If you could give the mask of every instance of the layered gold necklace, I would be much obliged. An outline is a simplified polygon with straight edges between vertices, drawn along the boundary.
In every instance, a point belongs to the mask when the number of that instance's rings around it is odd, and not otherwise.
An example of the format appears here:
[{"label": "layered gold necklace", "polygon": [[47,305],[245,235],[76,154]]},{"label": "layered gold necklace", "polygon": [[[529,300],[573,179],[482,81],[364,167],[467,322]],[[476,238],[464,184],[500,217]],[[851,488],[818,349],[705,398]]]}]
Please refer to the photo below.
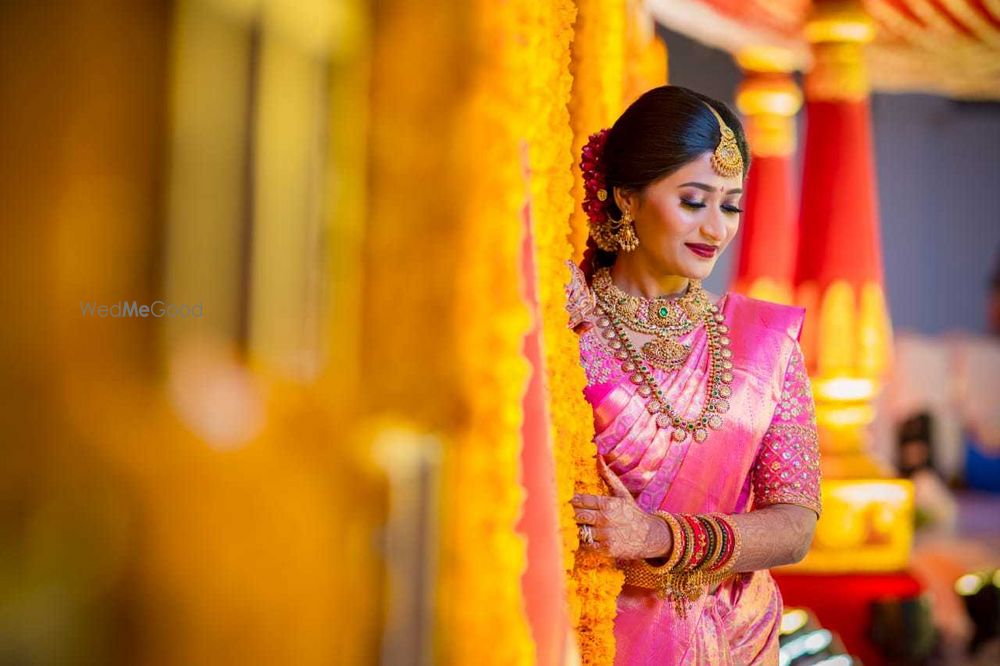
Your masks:
[{"label": "layered gold necklace", "polygon": [[614,284],[606,267],[594,274],[593,286],[599,300],[631,330],[641,334],[654,335],[654,339],[642,345],[643,358],[653,366],[669,371],[676,370],[683,365],[690,353],[690,346],[678,342],[678,338],[694,330],[711,304],[697,281],[692,281],[689,289],[681,297],[662,296],[648,299],[628,294]]},{"label": "layered gold necklace", "polygon": [[[730,385],[733,379],[729,331],[717,306],[712,303],[698,281],[692,281],[686,293],[679,297],[659,297],[648,299],[625,293],[612,282],[609,269],[601,268],[594,275],[592,286],[602,313],[596,323],[633,383],[638,385],[638,393],[647,400],[647,410],[656,416],[656,425],[661,428],[673,427],[672,438],[681,442],[690,434],[696,442],[706,441],[709,429],[718,429],[722,424],[721,415],[729,410]],[[690,354],[690,346],[680,342],[678,338],[694,330],[700,325],[705,326],[709,349],[709,372],[704,403],[697,418],[690,420],[681,417],[666,400],[663,392],[647,364],[672,372],[683,366]],[[655,336],[639,350],[625,332],[626,328],[635,332]]]}]

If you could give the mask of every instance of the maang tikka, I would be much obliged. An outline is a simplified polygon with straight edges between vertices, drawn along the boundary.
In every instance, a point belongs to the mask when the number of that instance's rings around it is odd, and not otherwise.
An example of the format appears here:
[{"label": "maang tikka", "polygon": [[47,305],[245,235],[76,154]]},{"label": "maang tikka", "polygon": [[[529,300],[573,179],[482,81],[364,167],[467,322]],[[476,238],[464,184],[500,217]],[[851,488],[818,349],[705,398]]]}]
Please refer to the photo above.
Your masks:
[{"label": "maang tikka", "polygon": [[744,167],[743,158],[735,134],[726,124],[719,113],[709,104],[705,103],[719,123],[721,138],[712,156],[711,163],[714,170],[724,177],[730,177],[743,174]]}]

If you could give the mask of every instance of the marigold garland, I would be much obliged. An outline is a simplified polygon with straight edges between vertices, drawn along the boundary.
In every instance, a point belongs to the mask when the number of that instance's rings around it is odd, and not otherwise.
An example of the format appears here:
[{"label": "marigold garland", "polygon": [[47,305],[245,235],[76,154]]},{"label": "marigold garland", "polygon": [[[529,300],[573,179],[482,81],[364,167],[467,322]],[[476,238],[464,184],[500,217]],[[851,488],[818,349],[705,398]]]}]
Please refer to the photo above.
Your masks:
[{"label": "marigold garland", "polygon": [[[572,185],[572,137],[567,106],[571,95],[570,52],[576,9],[572,1],[563,0],[555,3],[538,3],[533,7],[535,28],[529,41],[539,52],[530,55],[527,99],[532,101],[528,117],[535,120],[529,129],[530,191],[538,285],[539,308],[541,317],[551,420],[551,436],[555,449],[561,529],[563,536],[563,561],[568,572],[573,570],[573,554],[577,546],[572,510],[568,503],[574,491],[574,472],[566,473],[571,464],[567,446],[574,441],[588,442],[593,436],[587,425],[591,418],[588,405],[582,400],[583,374],[578,364],[562,364],[557,362],[576,346],[575,336],[567,330],[562,286],[566,280],[564,261],[571,253],[566,224],[575,204],[569,195]],[[576,626],[579,612],[574,610],[576,581],[570,576],[567,580],[571,623]]]},{"label": "marigold garland", "polygon": [[[526,0],[507,3],[385,0],[376,13],[372,149],[376,180],[368,212],[372,219],[365,239],[371,263],[366,284],[365,394],[372,411],[404,414],[416,425],[441,434],[444,441],[437,590],[434,596],[434,663],[518,665],[533,663],[535,650],[524,610],[521,577],[526,567],[526,544],[515,529],[525,494],[519,482],[523,396],[530,369],[521,352],[530,321],[517,276],[523,232],[520,216],[525,194],[518,147],[527,123],[520,84],[526,74],[518,41]],[[413,54],[419,54],[419,72],[414,74]]]},{"label": "marigold garland", "polygon": [[481,0],[475,3],[471,28],[473,55],[470,96],[456,123],[452,159],[464,177],[459,190],[465,193],[456,250],[463,263],[457,276],[458,356],[461,382],[467,407],[465,427],[459,432],[447,477],[452,552],[448,562],[447,664],[533,664],[536,652],[524,610],[521,577],[527,565],[525,540],[514,530],[525,498],[520,482],[522,402],[531,369],[521,350],[530,325],[530,318],[517,272],[523,240],[522,212],[525,191],[521,168],[520,142],[527,133],[531,110],[524,102],[523,81],[532,74],[524,52],[543,58],[532,51],[531,36],[543,28],[528,21],[531,4],[525,1],[498,4]]},{"label": "marigold garland", "polygon": [[[522,0],[498,4],[483,0],[462,7],[431,0],[442,21],[425,24],[428,9],[394,1],[379,29],[395,46],[385,54],[424,53],[422,82],[413,82],[411,68],[380,62],[390,73],[386,90],[396,85],[394,117],[423,117],[447,141],[418,139],[409,125],[395,126],[385,117],[378,153],[387,165],[419,164],[431,158],[443,176],[440,188],[463,195],[445,200],[427,193],[426,183],[401,172],[390,181],[406,193],[393,198],[411,204],[410,212],[383,203],[379,216],[422,221],[412,232],[385,224],[369,240],[380,259],[401,267],[430,262],[440,269],[425,277],[451,276],[453,283],[423,285],[412,305],[396,303],[391,318],[423,327],[428,300],[455,297],[442,338],[429,348],[422,337],[414,341],[423,362],[408,364],[380,358],[379,368],[393,366],[396,374],[383,376],[369,394],[397,402],[414,387],[436,382],[441,396],[411,395],[416,413],[425,423],[445,428],[460,415],[462,422],[446,452],[437,657],[441,663],[525,664],[534,662],[533,646],[523,607],[520,579],[525,567],[525,544],[514,530],[524,496],[518,479],[523,393],[530,370],[520,350],[530,319],[516,275],[522,238],[521,212],[527,188],[530,197],[552,433],[555,450],[560,518],[571,622],[577,633],[583,664],[613,664],[613,625],[622,576],[609,559],[578,550],[576,528],[569,500],[574,491],[607,493],[595,469],[591,410],[581,395],[586,381],[578,360],[577,336],[567,329],[562,288],[567,279],[564,259],[580,256],[587,233],[577,164],[580,148],[590,132],[608,125],[621,110],[625,76],[626,0],[538,3]],[[431,116],[430,93],[445,61],[462,63],[461,87],[450,78],[436,86],[461,93],[443,97]],[[412,290],[396,274],[371,287],[385,305],[390,294]],[[458,201],[428,224],[428,202]],[[531,175],[525,184],[520,164],[525,156]],[[410,357],[414,350],[377,346]],[[453,363],[438,357],[442,349],[453,355]]]},{"label": "marigold garland", "polygon": [[[588,232],[587,217],[582,205],[585,195],[579,164],[581,150],[591,134],[611,125],[625,107],[645,74],[649,74],[645,89],[666,83],[665,57],[660,70],[647,66],[638,71],[629,68],[627,54],[644,53],[644,64],[652,61],[661,47],[652,32],[637,29],[636,22],[650,19],[637,8],[634,0],[579,0],[571,53],[572,88],[568,111],[573,134],[566,173],[572,178],[573,207],[569,212],[569,230],[560,224],[538,225],[535,231],[548,382],[565,563],[570,620],[577,633],[582,664],[612,666],[615,653],[613,625],[617,610],[617,599],[624,577],[609,559],[578,549],[576,522],[568,502],[574,492],[606,494],[608,490],[596,471],[591,409],[581,395],[586,382],[579,360],[578,338],[567,328],[562,287],[568,280],[564,259],[581,260]],[[553,184],[565,181],[554,175]],[[565,122],[563,114],[558,116],[559,123]]]},{"label": "marigold garland", "polygon": [[626,24],[625,67],[623,94],[624,106],[627,106],[650,88],[666,84],[668,75],[668,56],[665,42],[657,37],[655,30],[656,23],[645,8],[644,0],[628,0],[628,11]]},{"label": "marigold garland", "polygon": [[[449,617],[455,636],[449,661],[456,664],[482,660],[482,645],[491,645],[490,663],[529,663],[530,635],[516,618],[521,594],[511,575],[524,569],[524,546],[511,529],[523,497],[512,473],[517,469],[521,393],[528,370],[520,355],[520,343],[529,323],[519,298],[521,286],[508,280],[502,294],[494,289],[504,282],[504,266],[516,265],[520,237],[521,174],[515,174],[517,138],[526,139],[539,300],[550,402],[551,428],[555,450],[570,620],[577,633],[583,664],[612,665],[614,658],[613,624],[623,576],[609,559],[578,550],[576,526],[568,501],[574,492],[608,492],[595,469],[591,410],[581,395],[586,380],[579,364],[577,336],[567,329],[562,286],[567,281],[564,259],[582,254],[587,225],[565,222],[580,219],[582,192],[574,165],[587,132],[596,128],[587,114],[570,118],[575,98],[598,98],[606,127],[624,107],[626,33],[629,21],[624,0],[609,8],[606,2],[534,3],[524,0],[499,7],[491,3],[478,4],[480,44],[490,46],[482,58],[480,86],[458,146],[475,146],[474,164],[506,165],[474,181],[462,254],[469,268],[463,275],[468,290],[459,292],[460,309],[469,319],[496,322],[492,329],[470,327],[461,343],[471,405],[467,460],[460,478],[495,481],[486,493],[465,487],[461,524],[477,525],[478,553],[454,574],[468,600],[468,617],[457,608]],[[485,548],[503,556],[491,582],[481,580],[481,554]],[[495,448],[472,455],[484,437]],[[479,495],[493,498],[490,506],[467,501]],[[491,300],[487,305],[482,298],[482,285],[490,285]],[[489,639],[499,632],[506,637],[501,647]],[[597,19],[588,25],[580,16],[587,13]],[[482,349],[494,352],[484,359]],[[591,110],[585,102],[575,106]]]},{"label": "marigold garland", "polygon": [[571,179],[572,207],[568,212],[569,229],[561,225],[538,231],[538,264],[557,476],[570,620],[575,629],[583,665],[612,665],[615,652],[613,628],[618,594],[624,577],[609,559],[579,549],[574,513],[568,502],[574,492],[604,494],[608,493],[595,468],[591,409],[582,394],[586,381],[579,363],[578,337],[566,327],[565,298],[561,288],[568,280],[565,264],[567,257],[579,262],[587,236],[587,218],[582,206],[584,194],[579,165],[580,150],[591,134],[610,124],[621,110],[624,43],[624,1],[579,0],[569,65],[572,81],[568,120],[573,131],[568,155],[564,156],[564,173]]},{"label": "marigold garland", "polygon": [[579,204],[585,199],[578,162],[582,149],[591,134],[611,125],[623,109],[626,0],[578,0],[579,11],[572,51],[571,72],[573,76],[572,97],[570,103],[571,124],[574,135],[573,148],[573,198],[577,204],[572,211],[570,237],[574,250],[573,259],[578,262],[581,258],[588,234],[587,216]]}]

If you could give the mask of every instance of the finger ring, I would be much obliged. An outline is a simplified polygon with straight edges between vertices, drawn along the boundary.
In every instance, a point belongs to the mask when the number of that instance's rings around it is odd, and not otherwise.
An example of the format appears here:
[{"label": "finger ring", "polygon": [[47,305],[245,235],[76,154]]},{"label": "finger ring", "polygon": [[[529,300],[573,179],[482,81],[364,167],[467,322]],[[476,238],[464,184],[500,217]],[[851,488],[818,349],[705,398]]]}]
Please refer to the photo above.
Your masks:
[{"label": "finger ring", "polygon": [[579,525],[578,533],[580,542],[589,546],[594,545],[594,540],[591,525],[587,524]]}]

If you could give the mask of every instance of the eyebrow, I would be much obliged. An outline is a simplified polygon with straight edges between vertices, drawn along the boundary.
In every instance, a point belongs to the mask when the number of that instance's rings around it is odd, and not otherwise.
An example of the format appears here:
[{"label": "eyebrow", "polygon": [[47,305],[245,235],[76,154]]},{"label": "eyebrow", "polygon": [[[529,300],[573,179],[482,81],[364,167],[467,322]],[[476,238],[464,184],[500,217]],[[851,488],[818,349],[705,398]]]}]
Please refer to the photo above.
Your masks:
[{"label": "eyebrow", "polygon": [[[707,192],[715,192],[716,188],[710,186],[704,183],[696,182],[688,182],[683,184],[678,187],[691,186],[700,189]],[[724,193],[726,194],[741,193],[743,192],[742,188],[735,188]]]}]

